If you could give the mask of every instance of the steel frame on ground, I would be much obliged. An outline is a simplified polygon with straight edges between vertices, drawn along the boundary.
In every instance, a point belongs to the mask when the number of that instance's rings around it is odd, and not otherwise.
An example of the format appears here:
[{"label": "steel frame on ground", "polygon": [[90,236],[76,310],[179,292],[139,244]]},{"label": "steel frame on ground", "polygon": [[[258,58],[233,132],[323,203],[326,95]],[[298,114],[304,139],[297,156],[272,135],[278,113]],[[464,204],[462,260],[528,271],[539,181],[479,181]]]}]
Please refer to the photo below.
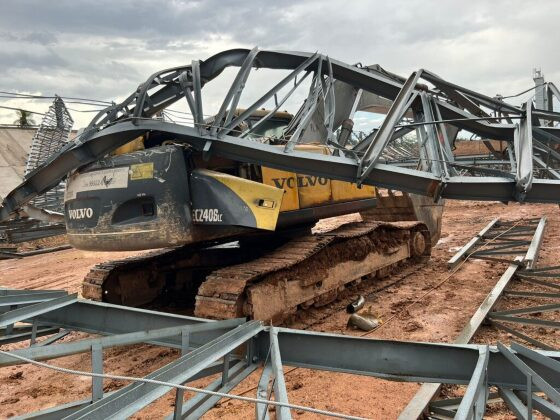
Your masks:
[{"label": "steel frame on ground", "polygon": [[[539,325],[554,328],[560,328],[560,322],[518,317],[517,315],[559,310],[560,305],[554,304],[522,307],[506,311],[495,311],[494,308],[502,297],[507,296],[525,297],[541,299],[556,298],[560,296],[549,289],[560,290],[560,285],[550,280],[540,280],[544,277],[560,277],[559,267],[533,268],[536,263],[543,238],[546,224],[546,216],[539,219],[531,219],[518,222],[502,222],[498,218],[494,219],[452,257],[447,264],[453,269],[463,260],[470,257],[482,258],[479,249],[487,249],[492,246],[492,241],[502,236],[513,238],[508,247],[498,248],[499,255],[511,255],[515,257],[499,280],[464,328],[454,342],[464,344],[469,343],[483,323],[487,323],[505,331],[541,349],[558,350],[503,323],[504,322]],[[447,399],[434,401],[440,390],[442,384],[432,383],[424,383],[399,416],[400,420],[419,418],[429,412],[432,418],[453,418],[457,416],[460,399]],[[494,398],[502,399],[519,418],[532,418],[530,414],[532,409],[536,409],[545,415],[554,418],[560,416],[559,399],[552,403],[531,392],[523,393],[499,386],[498,391]],[[511,288],[514,279],[525,281],[542,286],[546,291],[530,292],[516,291]],[[511,360],[516,368],[523,367],[511,355],[504,346],[498,343],[498,350]],[[513,342],[512,349],[520,350],[519,344]],[[533,235],[529,242],[525,238],[529,234]],[[543,391],[537,385],[536,390]],[[531,374],[527,373],[529,382]],[[526,395],[532,395],[529,400]]]},{"label": "steel frame on ground", "polygon": [[538,251],[540,248],[540,242],[535,241],[534,237],[539,241],[542,239],[542,232],[546,225],[546,217],[540,218],[526,219],[518,221],[503,221],[498,218],[494,219],[490,222],[474,237],[455,254],[448,262],[448,266],[450,269],[454,268],[463,261],[469,258],[475,258],[501,262],[512,263],[512,258],[509,259],[503,258],[507,256],[523,256],[523,264],[527,267],[531,268],[538,256]]},{"label": "steel frame on ground", "polygon": [[[30,414],[34,418],[120,418],[134,414],[171,390],[168,383],[181,384],[212,375],[221,374],[207,387],[205,392],[218,391],[220,396],[200,392],[183,403],[183,390],[177,388],[175,411],[169,415],[173,418],[196,418],[214,406],[224,393],[228,393],[252,372],[264,366],[257,393],[256,412],[267,417],[267,404],[285,404],[275,409],[278,418],[290,418],[291,406],[282,373],[284,365],[378,377],[403,381],[440,382],[467,385],[467,392],[458,409],[456,418],[482,418],[488,386],[498,386],[511,397],[529,394],[537,388],[555,398],[551,389],[560,387],[560,352],[533,351],[517,345],[511,349],[481,345],[440,344],[379,340],[263,326],[262,322],[238,320],[214,321],[81,300],[62,291],[41,291],[0,289],[0,344],[29,340],[30,347],[0,352],[0,368],[22,363],[22,356],[25,360],[44,361],[80,353],[91,353],[91,372],[103,374],[103,349],[142,342],[181,349],[181,357],[144,377],[144,382],[134,382],[112,393],[103,393],[103,382],[101,377],[92,377],[92,395],[90,399],[71,403]],[[59,339],[72,330],[102,335],[57,343]],[[38,337],[48,334],[48,338],[38,342]],[[268,402],[269,398],[271,393],[276,401]]]}]

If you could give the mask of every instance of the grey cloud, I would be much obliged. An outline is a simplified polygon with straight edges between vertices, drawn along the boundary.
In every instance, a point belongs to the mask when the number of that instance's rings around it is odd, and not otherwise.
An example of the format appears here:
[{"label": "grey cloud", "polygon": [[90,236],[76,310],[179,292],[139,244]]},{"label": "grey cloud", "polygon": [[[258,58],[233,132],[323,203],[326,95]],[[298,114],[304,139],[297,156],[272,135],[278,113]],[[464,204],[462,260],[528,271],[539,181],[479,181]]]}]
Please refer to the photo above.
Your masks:
[{"label": "grey cloud", "polygon": [[0,66],[4,72],[14,71],[20,69],[30,69],[44,71],[42,70],[49,69],[62,68],[68,64],[68,62],[57,54],[52,51],[47,50],[40,54],[33,54],[25,51],[17,52],[5,52],[0,55]]},{"label": "grey cloud", "polygon": [[33,43],[44,45],[55,45],[57,42],[57,37],[53,33],[49,32],[32,32],[23,36],[22,40]]},{"label": "grey cloud", "polygon": [[535,2],[529,5],[522,1],[444,1],[428,0],[358,1],[316,0],[303,2],[293,1],[207,0],[203,1],[73,0],[44,1],[40,0],[7,0],[2,3],[0,43],[1,57],[0,89],[109,99],[122,98],[135,89],[149,74],[166,67],[184,64],[195,58],[204,59],[223,48],[256,46],[275,49],[317,51],[347,62],[378,63],[389,70],[406,75],[419,68],[427,68],[450,80],[491,95],[515,93],[531,85],[531,69],[541,65],[548,79],[560,78],[560,57],[553,49],[560,41],[560,30],[556,23],[560,17],[560,4]]},{"label": "grey cloud", "polygon": [[57,37],[51,32],[27,32],[7,33],[3,32],[5,33],[0,33],[0,40],[11,42],[20,42],[33,44],[37,44],[45,46],[55,45],[57,42]]},{"label": "grey cloud", "polygon": [[218,0],[209,0],[201,2],[191,2],[169,1],[164,2],[142,1],[84,1],[62,0],[55,3],[26,0],[12,0],[4,3],[0,23],[2,27],[17,30],[21,28],[21,22],[25,22],[37,30],[111,36],[126,36],[144,39],[155,37],[182,40],[186,37],[199,37],[226,31],[237,35],[253,39],[276,25],[275,22],[281,21],[285,8],[291,4],[287,1],[281,5],[264,2],[249,3],[242,0],[236,0],[225,2]]}]

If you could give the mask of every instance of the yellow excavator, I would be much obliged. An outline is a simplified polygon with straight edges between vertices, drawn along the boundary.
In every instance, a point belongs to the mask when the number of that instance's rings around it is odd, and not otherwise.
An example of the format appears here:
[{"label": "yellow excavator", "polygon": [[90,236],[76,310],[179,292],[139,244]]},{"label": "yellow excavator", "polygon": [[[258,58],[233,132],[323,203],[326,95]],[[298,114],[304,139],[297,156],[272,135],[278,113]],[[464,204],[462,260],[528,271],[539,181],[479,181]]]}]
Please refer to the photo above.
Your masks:
[{"label": "yellow excavator", "polygon": [[[154,73],[122,102],[112,103],[97,114],[81,134],[29,174],[2,202],[0,221],[13,216],[24,204],[66,181],[64,216],[70,243],[78,249],[112,251],[159,249],[141,256],[100,264],[92,269],[83,283],[84,297],[127,305],[146,305],[153,301],[174,302],[193,308],[194,315],[212,318],[245,317],[279,322],[298,310],[331,302],[346,287],[366,279],[385,276],[396,266],[428,257],[441,232],[442,198],[537,202],[557,202],[560,188],[556,171],[549,164],[556,156],[546,144],[558,137],[558,128],[547,123],[560,118],[553,110],[535,109],[530,101],[519,107],[451,83],[426,70],[415,71],[406,79],[376,66],[349,65],[318,53],[231,49],[205,59]],[[463,157],[452,154],[458,131],[465,130],[481,140],[489,153]],[[320,219],[361,212],[362,222],[349,223],[330,231],[311,231]],[[370,119],[357,116],[358,111],[385,115],[377,128],[359,126],[370,133],[354,130],[354,125]],[[216,90],[205,88],[227,73],[232,77],[220,106],[216,100]],[[506,141],[508,148],[496,150],[489,140]],[[250,89],[244,86],[257,68],[259,73]],[[410,194],[376,190],[374,186],[403,190]],[[183,111],[170,108],[182,100]],[[58,115],[52,131],[63,125]],[[296,110],[294,116],[280,108]],[[219,91],[226,85],[214,83]]]},{"label": "yellow excavator", "polygon": [[[137,306],[155,301],[192,306],[196,316],[218,319],[243,316],[280,322],[301,308],[317,307],[333,301],[344,288],[366,279],[388,276],[392,269],[408,261],[418,261],[427,257],[440,232],[442,204],[434,204],[433,199],[389,191],[383,195],[373,187],[302,174],[216,157],[210,157],[178,143],[161,133],[149,132],[117,149],[109,156],[75,172],[68,178],[65,197],[65,216],[70,243],[78,249],[112,251],[164,248],[141,256],[99,264],[90,271],[83,284],[83,296],[94,300]],[[319,219],[361,212],[363,221],[347,224],[329,232],[312,234],[311,229]],[[282,129],[290,123],[293,115],[278,111],[255,136],[263,136]],[[331,150],[323,144],[311,142],[295,146],[297,150],[328,155]],[[253,116],[256,120],[267,111],[260,110]]]},{"label": "yellow excavator", "polygon": [[[351,66],[318,54],[253,50],[227,50],[205,60],[157,72],[122,102],[102,109],[80,135],[27,176],[23,183],[6,196],[0,208],[0,220],[10,217],[19,207],[65,180],[64,217],[70,244],[79,249],[105,251],[153,250],[146,254],[94,266],[83,282],[83,297],[122,305],[178,305],[189,308],[197,316],[212,318],[246,317],[280,322],[301,309],[328,304],[346,287],[390,274],[395,267],[427,258],[440,234],[443,192],[453,195],[453,185],[444,191],[438,170],[442,151],[433,131],[417,130],[416,170],[385,165],[376,166],[383,143],[399,139],[416,129],[408,124],[396,130],[386,128],[401,118],[425,120],[422,99],[429,89],[413,77],[407,81],[377,67]],[[245,110],[238,105],[249,74],[253,68],[283,73],[283,78]],[[232,67],[239,69],[217,112],[212,117],[203,113],[202,88]],[[356,112],[387,114],[386,122],[363,138],[357,138],[353,126]],[[344,224],[333,231],[311,231],[318,220],[360,212],[363,221]],[[307,96],[294,115],[279,109],[302,86]],[[165,114],[179,99],[185,99],[191,113]],[[399,187],[425,196],[377,190],[375,185]],[[455,138],[457,131],[447,128],[441,139]]]}]

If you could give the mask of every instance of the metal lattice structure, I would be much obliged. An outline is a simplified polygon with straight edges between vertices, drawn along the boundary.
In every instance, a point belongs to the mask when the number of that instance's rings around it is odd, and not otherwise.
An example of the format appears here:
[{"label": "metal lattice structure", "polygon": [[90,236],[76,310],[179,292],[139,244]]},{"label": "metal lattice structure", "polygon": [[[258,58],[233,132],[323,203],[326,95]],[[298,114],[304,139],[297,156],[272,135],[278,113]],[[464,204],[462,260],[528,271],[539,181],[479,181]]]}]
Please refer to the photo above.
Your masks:
[{"label": "metal lattice structure", "polygon": [[[513,257],[523,257],[523,265],[528,268],[532,268],[537,258],[540,247],[540,243],[546,224],[546,217],[517,221],[503,221],[496,217],[453,256],[448,262],[448,266],[450,269],[454,268],[464,260],[468,258],[473,258],[484,259],[496,262],[502,262],[513,263]],[[533,241],[535,237],[538,238],[538,242]]]},{"label": "metal lattice structure", "polygon": [[[6,218],[25,202],[56,184],[70,171],[99,159],[120,146],[148,132],[157,132],[176,143],[203,153],[289,171],[376,186],[438,198],[538,202],[560,202],[560,113],[552,111],[552,99],[560,95],[554,84],[546,83],[547,109],[541,109],[531,98],[521,106],[512,105],[500,97],[490,97],[450,82],[426,70],[418,70],[405,79],[378,66],[363,67],[347,64],[317,53],[267,51],[255,48],[224,51],[203,61],[195,60],[190,64],[160,71],[152,75],[121,103],[111,105],[97,114],[79,139],[61,151],[7,196],[0,211],[0,218]],[[206,86],[212,85],[227,68],[238,68],[218,110],[203,110]],[[268,138],[258,133],[282,106],[290,101],[295,103],[293,121],[279,134]],[[461,130],[470,133],[473,140],[482,143],[488,152],[480,156],[456,156],[454,151],[457,134]],[[386,115],[378,128],[364,136],[356,136],[353,127],[357,111]],[[330,147],[329,155],[316,155],[297,148],[298,144],[318,142]],[[251,84],[250,74],[257,67],[260,73],[258,85]],[[178,114],[171,106],[182,101],[186,113]],[[412,135],[415,145],[396,141],[406,135]],[[155,116],[168,111],[167,122]],[[263,108],[267,111],[254,118]],[[276,81],[279,70],[283,77]]]},{"label": "metal lattice structure", "polygon": [[[43,291],[0,289],[0,345],[30,340],[30,347],[0,352],[0,368],[22,363],[38,363],[73,354],[91,353],[92,371],[61,372],[91,376],[91,398],[29,414],[34,418],[119,418],[131,416],[168,392],[175,392],[174,412],[166,418],[199,418],[224,397],[235,398],[230,392],[256,370],[261,374],[255,396],[244,402],[255,404],[256,418],[268,418],[268,405],[277,404],[275,417],[289,419],[293,409],[302,409],[324,415],[336,415],[343,418],[357,418],[339,413],[315,411],[311,408],[291,405],[284,377],[284,365],[371,376],[401,381],[426,382],[399,418],[416,419],[428,410],[432,418],[482,419],[489,403],[504,401],[518,417],[525,418],[534,409],[551,418],[560,417],[560,353],[555,349],[506,324],[529,324],[559,329],[559,322],[522,316],[538,312],[558,310],[559,304],[522,306],[506,312],[493,310],[501,296],[512,296],[516,299],[554,299],[558,297],[558,267],[534,269],[547,222],[545,217],[516,222],[492,221],[457,254],[481,257],[482,243],[489,237],[504,240],[491,250],[502,258],[510,254],[509,266],[453,344],[420,343],[370,339],[265,326],[259,321],[246,322],[242,319],[215,321],[82,300],[63,291]],[[177,359],[142,378],[129,378],[130,384],[114,392],[104,393],[102,377],[119,379],[103,369],[103,350],[111,347],[129,345],[142,342],[180,349],[182,353]],[[494,346],[468,344],[485,320],[500,329],[506,329],[520,339],[543,349],[535,351],[514,342],[509,348],[499,343]],[[465,394],[459,398],[431,401],[443,384],[465,386]],[[521,291],[511,287],[515,278],[543,286],[549,290],[534,292]],[[204,389],[188,388],[189,382],[218,373],[222,374]],[[71,331],[81,331],[102,336],[55,343]],[[195,396],[185,401],[184,390],[195,391]],[[57,370],[57,366],[41,366]],[[490,393],[491,387],[499,391]]]},{"label": "metal lattice structure", "polygon": [[[311,411],[315,409],[290,404],[283,371],[286,366],[371,376],[400,381],[443,383],[466,385],[466,391],[453,414],[456,419],[481,419],[484,414],[489,386],[495,386],[523,414],[522,399],[529,400],[529,406],[553,417],[560,415],[560,399],[556,389],[560,387],[560,353],[552,351],[534,351],[520,345],[490,347],[486,345],[442,344],[378,340],[265,326],[259,321],[246,322],[242,319],[215,321],[81,300],[63,291],[52,291],[0,289],[0,341],[0,345],[30,340],[30,347],[0,352],[0,368],[23,363],[39,363],[74,354],[91,353],[92,391],[91,398],[66,404],[30,414],[33,418],[75,418],[100,419],[129,417],[170,391],[175,393],[175,408],[168,418],[199,418],[225,396],[233,398],[239,397],[228,393],[258,368],[261,374],[255,397],[245,403],[255,403],[256,418],[268,418],[268,405],[276,405],[276,418],[289,419],[294,408]],[[114,392],[104,393],[102,375],[111,375],[103,370],[103,350],[111,347],[129,345],[143,342],[182,350],[177,359]],[[175,387],[218,373],[219,377],[204,389],[196,388],[194,397],[184,401],[184,389]],[[71,331],[81,331],[102,336],[56,343]],[[334,415],[344,418],[358,418],[338,413],[322,411],[322,415]],[[545,393],[550,402],[535,394],[537,389]],[[84,374],[89,372],[66,371],[62,373]]]},{"label": "metal lattice structure", "polygon": [[[560,309],[560,304],[557,303],[560,277],[559,267],[543,267],[535,268],[546,225],[546,217],[510,222],[494,219],[463,247],[448,263],[450,268],[454,268],[463,261],[470,257],[510,263],[508,267],[472,317],[453,342],[459,344],[466,344],[471,341],[483,323],[503,331],[540,349],[556,351],[555,347],[531,334],[530,330],[519,328],[523,325],[552,329],[560,328],[557,313]],[[532,381],[531,372],[524,363],[519,363],[505,347],[498,343],[497,349],[513,363],[512,368],[524,371],[527,376],[527,384],[529,392],[512,389],[508,387],[498,387],[498,392],[488,395],[488,402],[498,402],[503,401],[518,418],[532,418],[531,412],[534,409],[551,418],[559,418],[560,395],[555,389],[547,388],[545,383],[539,385]],[[441,383],[424,383],[399,416],[399,420],[411,420],[423,417],[429,413],[429,418],[440,419],[457,418],[463,398],[446,398],[435,400],[441,388]],[[495,309],[504,297],[512,307],[505,310]],[[514,342],[510,349],[527,354],[525,348]],[[533,290],[527,290],[523,283],[538,286]],[[546,394],[546,398],[534,393],[535,389]],[[482,415],[480,411],[472,413],[474,419]],[[541,319],[543,313],[552,314],[548,319]]]},{"label": "metal lattice structure", "polygon": [[[56,96],[52,104],[47,112],[44,116],[39,127],[32,140],[30,151],[26,163],[25,176],[27,177],[35,170],[44,164],[54,155],[58,152],[68,143],[70,131],[73,125],[73,120],[65,105],[64,101],[60,97]],[[33,199],[31,204],[42,209],[55,211],[59,212],[63,210],[63,202],[65,183],[61,181],[59,184]]]}]

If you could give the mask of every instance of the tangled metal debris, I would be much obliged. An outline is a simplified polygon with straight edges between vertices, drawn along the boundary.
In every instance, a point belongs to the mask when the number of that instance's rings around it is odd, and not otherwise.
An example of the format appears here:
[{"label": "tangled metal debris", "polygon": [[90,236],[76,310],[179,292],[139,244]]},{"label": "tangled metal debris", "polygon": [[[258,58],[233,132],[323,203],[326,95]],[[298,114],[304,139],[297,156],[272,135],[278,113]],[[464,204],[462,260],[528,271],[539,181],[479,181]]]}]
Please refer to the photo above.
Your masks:
[{"label": "tangled metal debris", "polygon": [[[65,182],[61,181],[37,196],[27,204],[17,209],[17,214],[12,214],[13,219],[4,218],[0,223],[0,243],[8,243],[13,244],[64,234],[66,230],[62,213],[64,208],[64,196]],[[32,172],[47,162],[68,143],[73,121],[62,99],[57,95],[42,120],[32,139],[30,150],[27,158],[25,172],[26,177]],[[23,256],[16,253],[11,256],[17,258]],[[3,257],[10,258],[9,252]]]},{"label": "tangled metal debris", "polygon": [[[84,133],[41,166],[29,173],[23,183],[7,196],[0,211],[0,219],[5,219],[21,205],[55,186],[72,170],[99,159],[116,148],[147,132],[164,133],[175,142],[206,153],[295,172],[383,187],[440,198],[540,202],[560,202],[560,130],[557,125],[560,114],[552,110],[552,101],[547,102],[547,109],[537,108],[531,99],[521,106],[511,105],[501,98],[493,98],[449,82],[426,70],[415,71],[406,79],[388,72],[378,66],[364,67],[349,65],[317,53],[267,51],[256,48],[227,50],[202,61],[161,71],[152,75],[122,102],[108,107],[96,115]],[[202,96],[227,67],[237,67],[238,71],[214,117],[205,118]],[[302,98],[291,124],[281,134],[265,137],[255,133],[287,102]],[[484,156],[455,157],[453,150],[458,130],[465,130],[489,150]],[[353,128],[356,111],[378,112],[386,115],[379,128],[359,137]],[[182,99],[193,120],[180,123],[164,121],[158,115]],[[316,140],[329,145],[331,155],[320,155],[298,150],[295,145]],[[250,75],[253,69],[272,74],[269,78],[262,77],[248,89]],[[240,99],[248,91],[257,98],[240,111]],[[547,95],[559,97],[558,89],[549,82],[546,86]],[[264,107],[270,110],[254,121],[255,112]],[[280,70],[283,76],[277,83],[272,81]],[[406,134],[414,135],[414,139],[407,141]]]},{"label": "tangled metal debris", "polygon": [[[44,164],[67,144],[69,140],[69,135],[73,124],[73,120],[63,101],[60,97],[56,96],[52,104],[47,112],[44,116],[32,140],[29,154],[26,163],[25,175],[27,175],[40,166]],[[62,182],[55,187],[50,189],[43,194],[36,197],[31,203],[34,206],[41,209],[62,212],[64,204],[64,192],[65,184]]]}]

